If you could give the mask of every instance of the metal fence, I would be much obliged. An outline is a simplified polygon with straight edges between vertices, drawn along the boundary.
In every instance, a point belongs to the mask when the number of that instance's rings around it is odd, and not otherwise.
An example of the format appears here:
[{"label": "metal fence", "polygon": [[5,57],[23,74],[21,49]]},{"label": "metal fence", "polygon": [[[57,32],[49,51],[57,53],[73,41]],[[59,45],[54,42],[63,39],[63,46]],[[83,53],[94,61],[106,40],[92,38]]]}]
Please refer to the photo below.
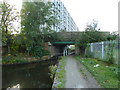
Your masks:
[{"label": "metal fence", "polygon": [[92,57],[100,59],[106,61],[113,62],[114,64],[118,64],[118,46],[120,43],[118,43],[118,40],[113,40],[115,41],[107,41],[103,42],[91,43],[87,45],[85,52],[86,55]]}]

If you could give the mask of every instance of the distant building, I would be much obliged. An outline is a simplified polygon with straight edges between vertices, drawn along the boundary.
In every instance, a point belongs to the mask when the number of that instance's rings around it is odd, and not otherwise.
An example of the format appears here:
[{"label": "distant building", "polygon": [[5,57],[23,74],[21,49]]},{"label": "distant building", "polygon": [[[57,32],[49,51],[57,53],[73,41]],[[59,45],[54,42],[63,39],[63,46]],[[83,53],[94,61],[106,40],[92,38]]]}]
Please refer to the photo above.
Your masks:
[{"label": "distant building", "polygon": [[54,13],[54,15],[57,16],[57,17],[60,21],[60,23],[59,23],[54,26],[53,27],[52,29],[56,31],[64,30],[69,31],[78,31],[79,30],[76,24],[73,19],[70,15],[63,3],[59,0],[47,0],[50,1],[53,3]]}]

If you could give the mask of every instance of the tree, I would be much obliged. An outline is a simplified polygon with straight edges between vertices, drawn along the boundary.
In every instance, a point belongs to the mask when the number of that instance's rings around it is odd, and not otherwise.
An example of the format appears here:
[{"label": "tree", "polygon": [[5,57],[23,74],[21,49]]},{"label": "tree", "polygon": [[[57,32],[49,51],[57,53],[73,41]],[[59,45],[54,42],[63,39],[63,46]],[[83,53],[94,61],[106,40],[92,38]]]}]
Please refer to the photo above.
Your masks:
[{"label": "tree", "polygon": [[113,32],[107,36],[107,40],[115,40],[119,38],[118,32],[116,31],[114,32]]},{"label": "tree", "polygon": [[8,50],[8,53],[10,53],[10,47],[12,39],[12,35],[11,35],[14,30],[15,32],[15,28],[13,27],[15,27],[13,23],[18,20],[19,15],[17,14],[19,14],[15,8],[13,8],[15,7],[5,2],[4,1],[1,5],[0,3],[0,12],[1,10],[0,15],[0,24],[1,28],[0,28],[2,32],[2,44],[7,46]]},{"label": "tree", "polygon": [[53,40],[52,39],[54,35],[51,34],[54,34],[54,30],[52,30],[52,27],[57,21],[56,17],[53,15],[52,4],[49,2],[43,3],[45,2],[25,2],[24,4],[23,2],[23,7],[21,16],[22,18],[21,22],[22,28],[21,34],[23,35],[23,40],[25,40],[25,43],[24,44],[28,53],[33,53],[34,55],[36,51],[42,54],[44,49],[43,50],[44,46],[44,42],[47,41]]},{"label": "tree", "polygon": [[85,31],[82,33],[78,39],[78,43],[79,41],[78,45],[80,49],[81,53],[84,53],[86,47],[88,43],[91,43],[103,41],[107,40],[106,36],[108,36],[104,34],[106,33],[100,32],[100,28],[98,28],[98,22],[94,20],[93,21],[93,22],[87,25]]}]

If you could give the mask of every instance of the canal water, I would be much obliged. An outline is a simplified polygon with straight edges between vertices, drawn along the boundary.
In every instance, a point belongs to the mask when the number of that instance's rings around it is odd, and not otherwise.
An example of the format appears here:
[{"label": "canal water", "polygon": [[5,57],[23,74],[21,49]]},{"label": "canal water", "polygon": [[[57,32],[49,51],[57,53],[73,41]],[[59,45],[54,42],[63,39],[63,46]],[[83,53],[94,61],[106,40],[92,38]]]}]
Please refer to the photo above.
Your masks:
[{"label": "canal water", "polygon": [[14,85],[20,84],[21,88],[51,88],[53,83],[50,77],[50,72],[48,67],[51,65],[57,64],[57,60],[50,60],[48,61],[42,61],[38,63],[23,65],[7,66],[3,66],[2,69],[3,70],[2,73],[2,88],[5,88],[10,87]]}]

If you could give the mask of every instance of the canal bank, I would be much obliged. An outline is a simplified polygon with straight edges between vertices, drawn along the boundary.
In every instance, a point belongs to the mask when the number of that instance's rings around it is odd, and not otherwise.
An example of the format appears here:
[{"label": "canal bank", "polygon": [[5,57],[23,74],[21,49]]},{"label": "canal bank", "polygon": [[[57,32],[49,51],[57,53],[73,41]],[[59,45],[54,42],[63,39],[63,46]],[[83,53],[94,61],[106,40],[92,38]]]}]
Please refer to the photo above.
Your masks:
[{"label": "canal bank", "polygon": [[53,83],[52,88],[54,90],[54,88],[65,88],[65,80],[66,82],[65,77],[66,69],[65,71],[66,62],[66,58],[68,57],[63,57],[59,60],[57,69],[55,75]]},{"label": "canal bank", "polygon": [[3,65],[2,68],[2,88],[5,88],[13,86],[17,84],[20,84],[21,88],[46,88],[51,89],[53,83],[50,77],[50,71],[48,67],[52,65],[58,64],[57,63],[57,58],[55,58],[53,59],[40,61],[27,63],[18,64],[10,65]]},{"label": "canal bank", "polygon": [[54,56],[48,59],[42,59],[40,60],[41,59],[37,60],[33,61],[35,60],[31,61],[24,62],[18,63],[6,64],[2,64],[2,66],[12,66],[21,65],[32,64],[37,63],[44,62],[52,60],[56,60],[60,57],[56,56]]}]

